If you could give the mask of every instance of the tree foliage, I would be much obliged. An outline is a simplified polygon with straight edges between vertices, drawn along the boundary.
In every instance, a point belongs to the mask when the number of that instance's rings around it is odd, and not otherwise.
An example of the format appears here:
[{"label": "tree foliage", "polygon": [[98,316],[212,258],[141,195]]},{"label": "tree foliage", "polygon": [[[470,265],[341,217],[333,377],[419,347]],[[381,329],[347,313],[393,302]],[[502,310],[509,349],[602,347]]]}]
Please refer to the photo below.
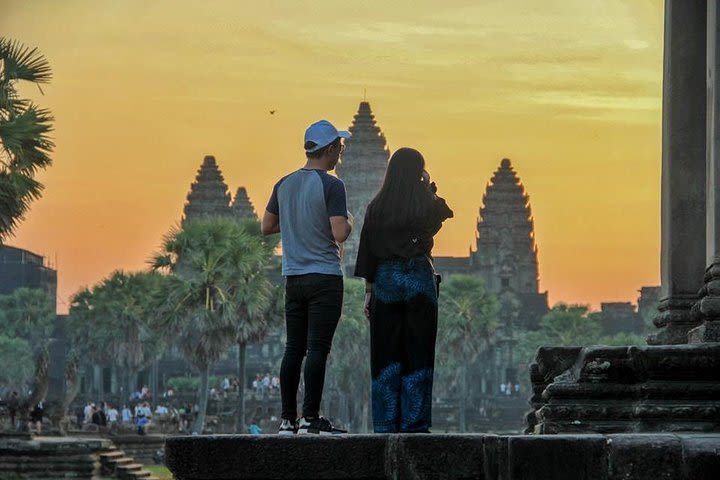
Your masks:
[{"label": "tree foliage", "polygon": [[4,335],[0,335],[0,364],[4,366],[0,370],[0,387],[5,387],[8,389],[15,389],[19,391],[25,391],[28,384],[32,379],[34,371],[34,366],[32,350],[27,340],[16,337],[11,337]]},{"label": "tree foliage", "polygon": [[601,325],[585,305],[570,305],[559,303],[552,308],[542,319],[538,330],[525,332],[519,338],[518,347],[515,351],[517,362],[530,364],[533,360],[538,347],[545,346],[575,346],[598,345],[645,345],[644,338],[638,335],[627,333],[620,333],[613,336],[603,336]]},{"label": "tree foliage", "polygon": [[19,98],[18,83],[29,82],[39,87],[51,80],[51,70],[45,57],[35,48],[29,48],[16,41],[0,37],[0,242],[11,233],[27,212],[32,201],[41,197],[43,186],[35,177],[38,171],[47,168],[51,163],[50,154],[55,146],[49,136],[52,129],[53,118],[49,110],[41,108],[28,99]]},{"label": "tree foliage", "polygon": [[328,364],[329,376],[340,394],[344,396],[343,402],[348,402],[345,421],[350,421],[354,430],[366,431],[364,414],[368,411],[369,406],[370,378],[370,342],[368,321],[364,314],[364,298],[365,294],[364,281],[349,278],[344,280],[344,293],[343,310],[333,340],[332,349]]},{"label": "tree foliage", "polygon": [[441,378],[451,379],[460,386],[458,409],[459,430],[463,433],[467,429],[466,420],[467,402],[470,394],[469,387],[468,368],[491,343],[498,325],[497,315],[499,310],[499,304],[495,295],[487,290],[479,277],[470,275],[452,275],[442,284],[440,300],[436,367],[440,366],[438,373]]},{"label": "tree foliage", "polygon": [[439,301],[438,348],[439,363],[453,367],[460,364],[471,363],[490,343],[498,326],[497,316],[499,305],[495,295],[488,291],[479,277],[471,275],[451,275],[441,285],[441,292]]},{"label": "tree foliage", "polygon": [[[48,348],[51,337],[55,316],[55,307],[54,300],[47,291],[40,289],[21,288],[8,295],[0,295],[0,331],[10,341],[5,345],[18,353],[18,357],[11,361],[24,362],[23,366],[7,367],[15,371],[12,377],[19,378],[30,368],[33,372],[29,379],[30,393],[23,403],[21,411],[21,424],[23,429],[27,428],[26,420],[29,406],[33,405],[44,398],[47,392],[48,384]],[[21,385],[22,391],[26,391],[25,385]],[[28,349],[31,354],[27,356]]]},{"label": "tree foliage", "polygon": [[156,314],[162,284],[164,277],[158,273],[146,272],[126,273],[122,271],[116,271],[91,289],[84,289],[74,295],[71,301],[70,313],[67,323],[73,346],[97,364],[114,365],[134,374],[145,368],[163,352],[168,336]]},{"label": "tree foliage", "polygon": [[45,348],[52,332],[55,315],[55,306],[52,298],[48,292],[41,289],[20,288],[8,295],[0,295],[0,330],[5,335],[11,337],[19,337],[27,340],[35,350]]},{"label": "tree foliage", "polygon": [[259,278],[267,257],[267,248],[259,237],[249,232],[247,227],[231,219],[221,218],[208,218],[184,222],[182,229],[173,229],[165,237],[160,251],[152,260],[153,269],[168,273],[163,295],[164,301],[160,310],[166,328],[173,333],[186,358],[201,374],[199,411],[194,428],[197,433],[202,433],[208,394],[209,369],[238,337],[239,331],[238,322],[248,320],[238,313],[262,310],[260,298],[251,300],[244,296],[243,290]]}]

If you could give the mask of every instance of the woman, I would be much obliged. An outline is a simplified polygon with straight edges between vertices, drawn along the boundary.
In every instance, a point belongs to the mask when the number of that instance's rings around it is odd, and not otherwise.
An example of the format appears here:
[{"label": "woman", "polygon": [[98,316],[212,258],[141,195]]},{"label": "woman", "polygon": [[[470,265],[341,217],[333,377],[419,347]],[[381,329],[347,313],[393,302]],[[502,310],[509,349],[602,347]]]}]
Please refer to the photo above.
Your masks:
[{"label": "woman", "polygon": [[440,229],[444,220],[454,215],[444,200],[436,195],[436,189],[425,169],[424,157],[412,148],[401,148],[390,158],[382,188],[368,206],[360,240],[355,275],[366,279],[365,313],[370,320],[373,424],[375,433],[408,432],[428,432],[431,425],[431,407],[435,344],[437,329],[437,284],[431,256],[433,237]]}]

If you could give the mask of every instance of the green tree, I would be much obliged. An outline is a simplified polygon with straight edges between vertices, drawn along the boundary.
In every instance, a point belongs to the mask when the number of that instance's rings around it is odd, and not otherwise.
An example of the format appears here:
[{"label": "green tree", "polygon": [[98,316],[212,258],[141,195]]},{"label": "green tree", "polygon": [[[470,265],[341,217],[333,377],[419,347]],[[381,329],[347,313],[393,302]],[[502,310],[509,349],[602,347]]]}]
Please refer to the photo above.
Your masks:
[{"label": "green tree", "polygon": [[126,376],[125,384],[129,392],[134,391],[138,372],[146,368],[160,356],[166,346],[168,335],[156,313],[159,302],[161,282],[166,279],[161,275],[153,272],[143,272],[127,273],[117,270],[90,290],[83,289],[73,297],[68,320],[68,327],[74,348],[70,353],[75,356],[80,352],[98,365],[111,365],[119,368]]},{"label": "green tree", "polygon": [[39,198],[44,186],[35,179],[37,172],[51,165],[50,155],[54,145],[49,137],[53,119],[49,110],[40,108],[30,100],[20,98],[17,89],[19,83],[24,81],[35,84],[41,92],[40,85],[47,83],[51,80],[51,71],[47,60],[35,48],[31,49],[16,41],[0,37],[0,146],[0,227],[0,244],[14,229],[27,212],[32,201]]},{"label": "green tree", "polygon": [[596,344],[602,345],[615,346],[634,345],[641,346],[647,344],[645,336],[632,333],[621,332],[611,336],[607,336],[601,337]]},{"label": "green tree", "polygon": [[[280,268],[274,254],[279,241],[279,235],[263,237],[260,230],[260,223],[254,218],[241,218],[238,222],[241,231],[248,235],[247,242],[235,242],[231,245],[229,268],[229,302],[235,312],[236,340],[238,348],[237,375],[239,382],[238,409],[236,432],[241,434],[245,428],[246,352],[248,345],[262,341],[280,321],[282,308],[282,289],[269,280],[269,270]],[[252,262],[256,262],[253,268]]]},{"label": "green tree", "polygon": [[370,349],[369,326],[368,321],[364,315],[364,305],[365,289],[363,280],[353,279],[344,279],[344,297],[342,314],[333,339],[332,351],[329,359],[328,370],[341,397],[341,412],[342,420],[349,423],[354,430],[361,432],[367,432],[368,428],[370,381]]},{"label": "green tree", "polygon": [[170,274],[163,290],[165,300],[161,312],[167,329],[175,333],[180,346],[187,359],[201,374],[201,384],[199,390],[199,410],[193,431],[202,434],[205,419],[208,397],[209,370],[237,338],[238,328],[238,304],[233,302],[233,293],[238,276],[245,275],[249,276],[261,266],[264,253],[263,247],[234,220],[222,218],[209,218],[186,221],[181,229],[173,229],[166,235],[160,251],[152,261],[153,269],[165,271]]},{"label": "green tree", "polygon": [[0,364],[4,366],[0,370],[0,385],[4,386],[9,389],[13,389],[20,392],[25,391],[28,383],[33,378],[33,361],[32,350],[28,342],[22,338],[0,335]]},{"label": "green tree", "polygon": [[[468,367],[489,345],[498,326],[497,314],[499,308],[497,298],[486,289],[481,279],[471,275],[450,275],[441,287],[438,334],[438,350],[440,354],[436,364],[444,364],[454,369],[460,386],[459,417],[459,432],[466,432],[466,415],[468,395]],[[441,355],[448,355],[443,359]]]},{"label": "green tree", "polygon": [[26,341],[32,350],[32,357],[35,363],[35,368],[32,380],[31,392],[21,411],[21,418],[25,424],[29,407],[44,399],[47,393],[48,385],[48,348],[53,327],[53,323],[56,316],[54,301],[47,291],[40,289],[21,288],[8,295],[0,296],[0,310],[3,323],[0,327],[0,331],[9,337],[21,338]]}]

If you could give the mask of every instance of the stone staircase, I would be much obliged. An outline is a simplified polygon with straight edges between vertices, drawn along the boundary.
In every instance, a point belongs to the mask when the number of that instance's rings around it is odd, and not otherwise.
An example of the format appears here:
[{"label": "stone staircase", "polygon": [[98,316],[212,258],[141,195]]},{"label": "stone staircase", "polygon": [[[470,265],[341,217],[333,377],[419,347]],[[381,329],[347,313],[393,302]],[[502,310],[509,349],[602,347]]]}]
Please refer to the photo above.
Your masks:
[{"label": "stone staircase", "polygon": [[110,441],[105,439],[48,437],[32,437],[28,435],[0,435],[0,479],[19,479],[30,480],[51,479],[56,480],[60,479],[89,480],[99,478],[101,467],[98,455],[113,447]]},{"label": "stone staircase", "polygon": [[151,472],[144,470],[143,465],[135,462],[133,458],[128,456],[121,450],[113,446],[106,451],[100,454],[101,467],[104,475],[111,476],[120,480],[160,480],[153,476]]},{"label": "stone staircase", "polygon": [[145,465],[151,465],[156,463],[155,456],[159,450],[164,450],[166,435],[150,434],[141,436],[136,434],[126,435],[117,435],[109,436],[115,446],[127,454],[127,456],[132,457],[137,463],[141,463]]}]

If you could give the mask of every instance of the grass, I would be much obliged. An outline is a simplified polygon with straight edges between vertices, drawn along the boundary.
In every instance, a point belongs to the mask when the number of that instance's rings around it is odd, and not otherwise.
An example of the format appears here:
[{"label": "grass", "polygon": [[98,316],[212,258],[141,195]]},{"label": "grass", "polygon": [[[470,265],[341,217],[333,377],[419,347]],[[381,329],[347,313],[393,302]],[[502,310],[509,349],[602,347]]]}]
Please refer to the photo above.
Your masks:
[{"label": "grass", "polygon": [[145,469],[151,472],[155,476],[162,480],[173,480],[173,477],[170,471],[165,466],[157,465],[152,466],[144,466],[144,470]]}]

